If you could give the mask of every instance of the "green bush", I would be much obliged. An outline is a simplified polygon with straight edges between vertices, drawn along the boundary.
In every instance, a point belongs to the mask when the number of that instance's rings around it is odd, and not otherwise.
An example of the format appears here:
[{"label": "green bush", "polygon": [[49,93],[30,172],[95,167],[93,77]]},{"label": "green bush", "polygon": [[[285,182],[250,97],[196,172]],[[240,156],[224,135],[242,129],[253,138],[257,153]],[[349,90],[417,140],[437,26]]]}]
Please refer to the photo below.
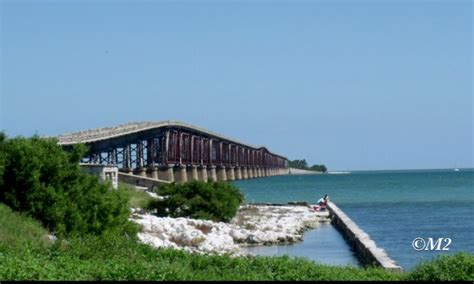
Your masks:
[{"label": "green bush", "polygon": [[35,136],[31,138],[20,137],[12,139],[4,139],[0,144],[0,157],[3,157],[3,170],[0,177],[3,183],[0,189],[0,201],[8,205],[14,210],[26,213],[41,221],[45,227],[59,235],[76,234],[100,234],[107,230],[114,230],[134,234],[137,229],[128,219],[130,212],[126,197],[119,191],[110,190],[110,184],[100,182],[96,177],[82,172],[78,163],[86,150],[84,146],[75,146],[71,152],[64,151],[57,143],[56,139],[46,139]]},{"label": "green bush", "polygon": [[232,219],[236,214],[240,205],[245,198],[238,188],[229,183],[221,182],[213,182],[193,181],[182,184],[176,184],[174,183],[165,185],[159,188],[158,194],[166,198],[162,200],[154,200],[149,203],[149,209],[156,209],[158,216],[181,217],[188,217],[198,219],[206,219],[216,221],[222,221],[226,222]]},{"label": "green bush", "polygon": [[474,255],[461,252],[454,255],[440,255],[430,261],[424,261],[417,265],[413,269],[409,274],[408,279],[411,280],[440,281],[450,281],[455,280],[474,281]]}]

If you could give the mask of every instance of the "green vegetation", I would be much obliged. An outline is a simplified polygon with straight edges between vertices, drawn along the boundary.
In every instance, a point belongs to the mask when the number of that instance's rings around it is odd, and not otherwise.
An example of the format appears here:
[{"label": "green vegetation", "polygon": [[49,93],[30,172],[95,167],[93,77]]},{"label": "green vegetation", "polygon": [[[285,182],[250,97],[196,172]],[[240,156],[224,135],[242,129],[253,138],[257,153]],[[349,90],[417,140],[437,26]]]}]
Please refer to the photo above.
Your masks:
[{"label": "green vegetation", "polygon": [[20,213],[14,212],[11,208],[4,204],[0,203],[0,253],[5,250],[18,250],[27,246],[32,247],[45,248],[53,242],[48,237],[48,231],[42,227],[40,222],[32,218]]},{"label": "green vegetation", "polygon": [[[0,280],[454,280],[474,280],[474,255],[464,253],[437,258],[433,261],[420,264],[412,272],[398,273],[372,267],[364,268],[321,265],[302,258],[276,257],[236,257],[192,254],[170,249],[155,249],[139,242],[135,236],[136,227],[129,221],[129,206],[143,206],[151,200],[147,194],[125,186],[114,191],[110,190],[110,185],[99,182],[96,178],[80,172],[78,162],[85,149],[81,146],[66,154],[53,140],[35,137],[7,139],[0,132]],[[237,188],[225,183],[207,183],[192,182],[184,185],[172,185],[161,188],[160,193],[169,196],[167,203],[155,203],[156,209],[174,208],[193,217],[227,220],[233,216],[243,197]],[[49,238],[48,233],[54,233],[58,238],[54,241]]]},{"label": "green vegetation", "polygon": [[[132,239],[108,233],[98,236],[91,235],[57,240],[54,244],[44,245],[43,237],[47,234],[39,223],[24,215],[9,210],[5,205],[1,205],[3,219],[0,228],[0,236],[9,235],[8,239],[0,238],[0,280],[297,280],[318,279],[325,280],[400,279],[400,274],[387,272],[380,268],[361,269],[352,267],[334,267],[316,264],[305,259],[291,259],[287,257],[255,257],[235,258],[227,256],[210,256],[194,254],[168,249],[156,249]],[[36,232],[34,237],[25,235],[26,229]]]},{"label": "green vegetation", "polygon": [[306,160],[304,159],[300,160],[295,160],[289,161],[289,165],[291,168],[295,168],[299,169],[315,171],[322,172],[327,172],[327,170],[326,166],[322,164],[320,165],[315,164],[310,167],[308,165]]},{"label": "green vegetation", "polygon": [[155,199],[152,197],[144,191],[139,189],[137,189],[130,185],[123,183],[119,183],[119,185],[118,190],[121,191],[128,201],[128,206],[131,208],[146,208],[151,201]]},{"label": "green vegetation", "polygon": [[127,219],[130,213],[126,198],[121,191],[110,190],[110,184],[102,183],[95,177],[82,172],[78,163],[86,150],[84,146],[75,147],[71,152],[64,151],[57,143],[56,139],[43,139],[36,136],[31,138],[25,138],[3,139],[0,143],[0,155],[2,162],[2,170],[0,178],[2,185],[0,189],[0,202],[7,204],[15,211],[23,212],[41,221],[48,230],[53,231],[58,235],[87,234],[101,234],[108,230],[114,230],[119,233],[135,234],[137,230],[135,225]]},{"label": "green vegetation", "polygon": [[244,201],[244,196],[237,187],[229,183],[221,182],[211,182],[194,181],[181,184],[174,183],[165,185],[159,188],[158,193],[165,198],[162,200],[152,200],[147,208],[152,209],[156,209],[157,216],[184,217],[188,217],[198,219],[202,219],[225,222],[231,220],[236,214],[240,204]]},{"label": "green vegetation", "polygon": [[[443,279],[470,280],[474,279],[473,268],[474,255],[463,254],[443,257],[443,265],[436,261],[425,263],[411,272],[399,273],[387,271],[381,268],[362,268],[322,265],[300,258],[278,257],[247,257],[235,258],[227,256],[210,256],[194,254],[168,249],[156,249],[131,239],[111,234],[98,236],[89,235],[78,238],[58,239],[54,244],[45,246],[41,236],[46,232],[40,225],[24,215],[13,212],[0,204],[1,213],[5,216],[0,227],[0,236],[8,234],[19,238],[0,239],[0,280],[432,280]],[[33,230],[37,232],[36,237],[22,236],[26,230]],[[22,245],[14,243],[21,238],[27,238],[31,245]],[[24,229],[18,228],[26,224]]]},{"label": "green vegetation", "polygon": [[459,280],[474,281],[474,256],[466,253],[459,253],[453,256],[441,255],[430,261],[424,261],[420,263],[412,270],[408,276],[409,280],[441,281],[448,281]]}]

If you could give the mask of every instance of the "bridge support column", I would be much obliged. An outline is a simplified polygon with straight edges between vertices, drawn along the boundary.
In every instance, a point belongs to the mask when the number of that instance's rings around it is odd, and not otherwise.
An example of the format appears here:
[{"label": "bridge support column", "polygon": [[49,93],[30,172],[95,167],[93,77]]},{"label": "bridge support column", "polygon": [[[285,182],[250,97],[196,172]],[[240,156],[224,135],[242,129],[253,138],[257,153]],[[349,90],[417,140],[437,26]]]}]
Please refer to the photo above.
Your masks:
[{"label": "bridge support column", "polygon": [[217,169],[217,180],[220,181],[227,181],[226,169],[225,166],[219,166]]},{"label": "bridge support column", "polygon": [[241,167],[238,167],[238,166],[234,169],[235,179],[236,180],[241,180],[242,178],[242,174]]},{"label": "bridge support column", "polygon": [[158,176],[158,171],[157,167],[149,167],[147,171],[147,176],[150,178],[155,179],[159,179]]},{"label": "bridge support column", "polygon": [[227,180],[230,181],[234,181],[235,179],[235,173],[234,168],[235,167],[229,166],[226,171]]},{"label": "bridge support column", "polygon": [[262,168],[259,167],[257,171],[258,171],[258,176],[261,177],[265,177],[263,175]]},{"label": "bridge support column", "polygon": [[252,167],[253,177],[254,178],[258,178],[258,172],[256,167]]},{"label": "bridge support column", "polygon": [[207,174],[208,174],[208,178],[209,178],[213,181],[217,181],[217,179],[216,166],[208,166],[207,169],[208,169]]},{"label": "bridge support column", "polygon": [[264,168],[264,176],[267,177],[269,176],[268,172],[268,168]]},{"label": "bridge support column", "polygon": [[252,167],[248,167],[247,171],[248,179],[253,179],[254,177],[254,175]]},{"label": "bridge support column", "polygon": [[243,166],[245,167],[241,167],[242,180],[243,179],[248,179],[248,172],[247,167]]},{"label": "bridge support column", "polygon": [[175,167],[174,171],[175,175],[175,181],[178,183],[183,183],[187,182],[187,179],[186,166],[181,164],[176,167]]},{"label": "bridge support column", "polygon": [[205,182],[209,181],[208,180],[208,177],[207,166],[203,165],[201,165],[197,168],[198,176],[199,180]]},{"label": "bridge support column", "polygon": [[137,168],[135,171],[135,175],[141,176],[142,177],[146,177],[146,168],[144,167],[139,167],[141,168]]},{"label": "bridge support column", "polygon": [[158,168],[158,179],[168,181],[173,182],[175,181],[174,176],[173,166],[171,165],[164,165],[159,167]]},{"label": "bridge support column", "polygon": [[196,165],[190,165],[192,166],[188,166],[187,171],[187,179],[188,181],[195,180],[199,180],[198,172],[197,167]]}]

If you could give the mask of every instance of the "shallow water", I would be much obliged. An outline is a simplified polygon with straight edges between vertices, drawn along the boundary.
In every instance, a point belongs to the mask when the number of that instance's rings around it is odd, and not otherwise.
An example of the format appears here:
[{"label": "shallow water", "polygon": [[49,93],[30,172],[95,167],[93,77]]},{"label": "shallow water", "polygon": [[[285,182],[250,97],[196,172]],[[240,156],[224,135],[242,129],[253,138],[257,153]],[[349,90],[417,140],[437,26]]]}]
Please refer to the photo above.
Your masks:
[{"label": "shallow water", "polygon": [[[285,203],[289,201],[307,201],[313,204],[326,193],[342,210],[366,232],[400,265],[407,271],[422,259],[429,259],[438,254],[446,254],[462,251],[474,252],[474,170],[463,170],[456,172],[449,170],[421,171],[354,172],[346,175],[279,176],[259,179],[245,180],[233,182],[245,193],[247,202],[264,202]],[[413,249],[412,242],[416,237],[431,238],[451,238],[452,242],[448,251],[417,251]],[[324,238],[319,234],[310,230],[298,249],[290,248],[288,254],[307,257],[316,260],[321,260],[311,257],[315,254],[306,251],[315,250],[313,238]],[[322,253],[327,246],[322,246],[317,249]],[[340,243],[335,239],[334,245]],[[272,250],[266,247],[267,253]],[[329,263],[329,258],[323,258]]]},{"label": "shallow water", "polygon": [[258,246],[244,248],[244,251],[257,255],[271,256],[276,255],[287,255],[293,257],[305,257],[320,263],[336,265],[344,265],[359,266],[359,262],[347,243],[339,232],[330,224],[322,223],[319,228],[308,231],[304,234],[304,241],[288,245]]}]

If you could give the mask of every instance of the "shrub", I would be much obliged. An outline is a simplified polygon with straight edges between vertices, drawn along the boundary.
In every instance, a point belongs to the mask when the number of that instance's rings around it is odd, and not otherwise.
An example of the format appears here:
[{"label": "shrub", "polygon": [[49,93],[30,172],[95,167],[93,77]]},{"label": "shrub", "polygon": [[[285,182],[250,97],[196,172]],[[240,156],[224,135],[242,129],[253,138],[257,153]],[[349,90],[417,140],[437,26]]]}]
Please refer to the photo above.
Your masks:
[{"label": "shrub", "polygon": [[158,193],[165,198],[162,200],[154,200],[150,202],[148,207],[151,209],[156,209],[158,216],[181,217],[188,217],[198,219],[206,219],[216,221],[222,221],[226,222],[232,219],[236,214],[240,205],[245,198],[238,188],[229,183],[221,182],[214,182],[210,181],[206,183],[202,181],[193,181],[182,184],[176,184],[174,183],[165,185],[159,188]]},{"label": "shrub", "polygon": [[0,143],[0,157],[3,157],[3,172],[0,177],[3,183],[0,189],[0,201],[8,205],[14,210],[26,213],[41,221],[45,227],[59,235],[76,234],[100,234],[107,230],[116,230],[133,234],[137,228],[128,219],[130,213],[125,196],[119,191],[110,191],[110,184],[100,182],[97,178],[82,172],[78,164],[86,149],[83,145],[74,147],[70,152],[64,151],[57,143],[57,139],[46,139],[35,136],[31,138],[21,138],[7,139]]},{"label": "shrub", "polygon": [[440,255],[430,261],[424,261],[415,266],[408,276],[408,280],[440,281],[450,281],[455,280],[474,281],[474,255],[462,252],[454,255]]}]

